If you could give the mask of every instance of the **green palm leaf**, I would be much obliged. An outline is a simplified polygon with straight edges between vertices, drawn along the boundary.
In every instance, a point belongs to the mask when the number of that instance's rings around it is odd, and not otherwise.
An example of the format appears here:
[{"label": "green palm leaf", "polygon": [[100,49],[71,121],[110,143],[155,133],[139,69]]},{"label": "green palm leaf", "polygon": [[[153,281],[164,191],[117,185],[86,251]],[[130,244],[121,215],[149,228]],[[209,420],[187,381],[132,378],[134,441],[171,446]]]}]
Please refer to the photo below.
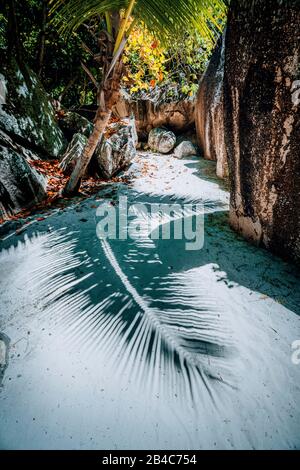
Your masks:
[{"label": "green palm leaf", "polygon": [[[184,32],[197,29],[206,37],[211,38],[214,30],[218,29],[219,19],[225,16],[226,10],[226,6],[223,0],[136,0],[133,12],[133,17],[138,21],[142,22],[147,28],[165,41]],[[67,34],[77,29],[83,22],[96,15],[102,15],[108,12],[115,11],[126,10],[129,4],[129,0],[87,0],[83,2],[80,0],[49,0],[51,7],[51,12],[54,16],[53,20],[62,33]],[[217,11],[217,19],[215,16]]]}]

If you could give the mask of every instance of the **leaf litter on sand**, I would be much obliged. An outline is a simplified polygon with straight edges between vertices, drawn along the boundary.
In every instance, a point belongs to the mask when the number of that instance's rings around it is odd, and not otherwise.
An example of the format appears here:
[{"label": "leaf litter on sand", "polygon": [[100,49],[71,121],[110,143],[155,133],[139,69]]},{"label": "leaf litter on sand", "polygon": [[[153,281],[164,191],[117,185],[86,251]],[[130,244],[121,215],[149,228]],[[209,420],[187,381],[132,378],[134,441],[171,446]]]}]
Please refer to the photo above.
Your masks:
[{"label": "leaf litter on sand", "polygon": [[103,185],[110,183],[115,183],[130,184],[132,179],[127,175],[115,176],[108,180],[104,180],[91,177],[84,178],[81,185],[81,191],[75,196],[71,198],[63,195],[63,190],[68,178],[63,173],[61,169],[59,160],[50,160],[46,161],[42,160],[33,160],[28,163],[38,171],[38,172],[47,177],[47,186],[46,190],[47,194],[45,199],[29,208],[28,207],[20,210],[17,214],[14,214],[5,219],[0,218],[0,225],[8,221],[19,221],[23,223],[23,227],[16,229],[16,234],[21,234],[30,222],[28,218],[32,218],[36,214],[39,216],[34,221],[39,222],[45,220],[45,217],[40,215],[42,213],[46,213],[51,209],[55,208],[59,209],[63,209],[70,204],[70,201],[76,201],[76,198],[83,199],[90,197],[99,191]]}]

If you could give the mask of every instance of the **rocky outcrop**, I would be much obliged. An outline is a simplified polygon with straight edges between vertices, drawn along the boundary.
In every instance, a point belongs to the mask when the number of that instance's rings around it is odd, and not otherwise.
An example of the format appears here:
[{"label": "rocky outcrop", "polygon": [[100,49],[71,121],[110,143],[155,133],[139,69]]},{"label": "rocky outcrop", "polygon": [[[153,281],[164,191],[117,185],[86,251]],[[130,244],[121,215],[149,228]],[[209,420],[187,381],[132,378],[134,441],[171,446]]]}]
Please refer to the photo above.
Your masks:
[{"label": "rocky outcrop", "polygon": [[156,103],[150,100],[145,100],[131,101],[127,95],[124,95],[115,108],[114,114],[121,118],[128,116],[133,113],[136,123],[136,127],[139,139],[142,141],[147,141],[148,135],[153,128],[166,127],[177,134],[184,133],[194,127],[195,121],[194,110],[195,112],[195,104],[194,100],[183,100],[178,102],[164,103]]},{"label": "rocky outcrop", "polygon": [[56,158],[63,150],[65,146],[65,139],[57,124],[51,103],[38,78],[25,64],[18,64],[13,55],[9,63],[5,62],[2,57],[0,76],[0,217],[5,219],[23,209],[37,203],[45,197],[46,180],[30,165],[30,161],[39,158]]},{"label": "rocky outcrop", "polygon": [[92,168],[95,168],[99,177],[109,179],[120,171],[129,166],[132,160],[136,155],[137,138],[134,119],[124,119],[121,121],[110,125],[105,133],[109,135],[109,137],[103,137],[97,147],[91,163]]},{"label": "rocky outcrop", "polygon": [[283,6],[280,0],[253,0],[250,6],[246,6],[246,2],[232,2],[228,19],[224,84],[225,132],[230,169],[231,191],[231,202],[230,217],[231,225],[249,239],[262,244],[274,252],[294,260],[300,264],[300,73],[300,7],[298,2],[285,2]]},{"label": "rocky outcrop", "polygon": [[20,209],[33,205],[43,199],[46,194],[45,190],[46,184],[45,178],[36,171],[28,162],[26,158],[30,158],[31,154],[23,148],[14,142],[0,130],[0,218],[5,219],[9,216],[17,213]]},{"label": "rocky outcrop", "polygon": [[201,80],[197,97],[195,112],[195,120],[199,146],[203,150],[204,158],[217,161],[217,175],[221,178],[228,176],[228,169],[224,127],[224,114],[223,81],[224,75],[225,45],[225,33],[220,39],[210,61],[207,69]]},{"label": "rocky outcrop", "polygon": [[197,150],[194,144],[190,141],[184,140],[175,148],[174,152],[174,156],[179,159],[197,155]]},{"label": "rocky outcrop", "polygon": [[35,73],[24,64],[19,65],[13,57],[10,62],[1,66],[0,76],[1,88],[0,128],[16,142],[23,146],[32,150],[37,153],[43,158],[56,158],[65,149],[65,141],[62,132],[59,128],[55,119],[54,111],[48,97]]},{"label": "rocky outcrop", "polygon": [[[120,121],[112,123],[107,127],[105,135],[101,139],[96,148],[86,172],[86,175],[96,176],[102,179],[109,179],[125,168],[129,166],[132,160],[136,155],[137,137],[134,119],[127,118]],[[61,160],[60,167],[65,175],[70,176],[88,141],[87,136],[77,132],[74,136]]]},{"label": "rocky outcrop", "polygon": [[150,131],[148,140],[148,144],[151,150],[158,153],[167,154],[171,152],[174,148],[176,143],[176,138],[175,134],[171,131],[165,129],[159,128],[155,128]]}]

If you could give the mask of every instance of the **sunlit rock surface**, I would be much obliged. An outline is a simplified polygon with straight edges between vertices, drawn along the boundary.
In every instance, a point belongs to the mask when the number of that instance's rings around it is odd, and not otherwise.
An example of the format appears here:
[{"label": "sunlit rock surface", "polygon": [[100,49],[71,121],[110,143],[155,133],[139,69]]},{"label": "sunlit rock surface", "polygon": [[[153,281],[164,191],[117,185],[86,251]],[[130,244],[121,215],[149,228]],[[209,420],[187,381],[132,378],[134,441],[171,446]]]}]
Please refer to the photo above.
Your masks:
[{"label": "sunlit rock surface", "polygon": [[224,85],[225,89],[225,134],[230,166],[230,173],[232,190],[230,219],[232,226],[249,239],[268,248],[281,255],[292,259],[300,263],[300,89],[300,40],[300,2],[286,2],[283,8],[282,2],[255,0],[251,6],[238,6],[238,2],[233,3],[229,16],[226,40],[226,53]]},{"label": "sunlit rock surface", "polygon": [[174,151],[174,156],[177,158],[186,158],[190,156],[194,156],[197,155],[197,150],[195,146],[191,141],[184,140],[178,145],[177,145]]},{"label": "sunlit rock surface", "polygon": [[136,154],[137,138],[135,123],[134,118],[125,118],[122,121],[110,124],[105,132],[109,134],[108,136],[103,136],[96,148],[92,161],[93,169],[100,178],[108,179],[129,166]]}]

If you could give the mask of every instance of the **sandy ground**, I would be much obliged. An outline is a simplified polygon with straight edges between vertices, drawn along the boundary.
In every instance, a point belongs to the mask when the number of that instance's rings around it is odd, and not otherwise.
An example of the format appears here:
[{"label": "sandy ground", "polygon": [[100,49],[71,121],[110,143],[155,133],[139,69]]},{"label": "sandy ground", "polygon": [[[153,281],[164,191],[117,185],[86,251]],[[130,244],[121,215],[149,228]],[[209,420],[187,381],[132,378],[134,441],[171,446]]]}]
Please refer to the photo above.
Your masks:
[{"label": "sandy ground", "polygon": [[[214,164],[200,160],[177,160],[170,156],[139,154],[129,172],[135,177],[131,185],[107,185],[99,194],[29,225],[24,232],[5,237],[0,243],[0,327],[1,357],[8,360],[0,391],[0,448],[6,449],[300,449],[300,366],[292,362],[292,343],[300,337],[300,273],[292,266],[264,251],[248,244],[227,226],[228,193],[213,176]],[[143,203],[146,208],[159,203],[202,204],[204,209],[204,247],[197,251],[186,251],[185,240],[152,240],[149,236],[149,221],[157,228],[157,220],[135,206],[135,214],[141,225],[141,237],[128,240],[99,240],[96,234],[97,208],[108,202],[117,209],[120,196],[127,196],[130,204]],[[173,226],[172,218],[164,218],[163,224]]]}]

